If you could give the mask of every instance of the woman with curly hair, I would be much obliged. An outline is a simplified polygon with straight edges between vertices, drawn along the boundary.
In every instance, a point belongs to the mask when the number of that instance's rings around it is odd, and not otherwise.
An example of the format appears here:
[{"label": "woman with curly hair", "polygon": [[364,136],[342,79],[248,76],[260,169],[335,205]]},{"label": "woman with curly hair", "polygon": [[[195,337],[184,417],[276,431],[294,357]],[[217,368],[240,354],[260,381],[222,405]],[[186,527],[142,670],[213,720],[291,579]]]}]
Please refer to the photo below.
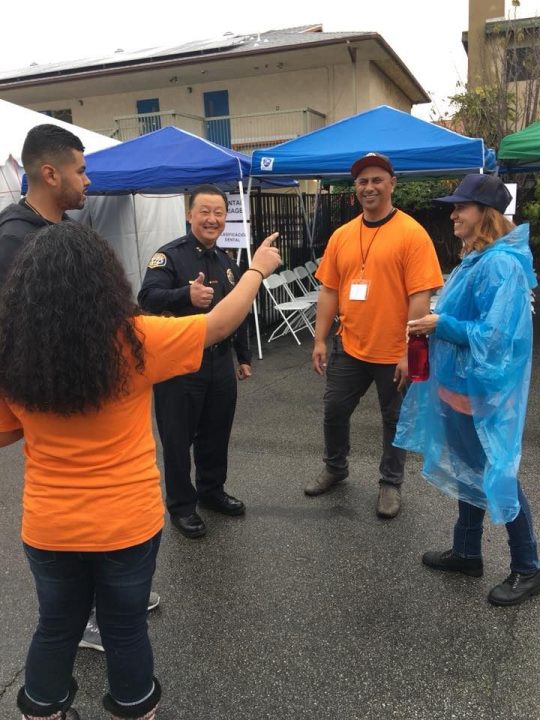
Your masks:
[{"label": "woman with curly hair", "polygon": [[408,323],[409,334],[429,334],[430,376],[429,381],[412,383],[403,404],[395,440],[397,446],[422,453],[424,457],[422,473],[427,480],[458,500],[458,517],[454,527],[452,547],[448,550],[426,552],[421,559],[425,565],[436,570],[458,572],[475,578],[483,575],[482,540],[484,515],[488,511],[494,523],[505,523],[510,551],[510,575],[489,592],[487,600],[497,606],[513,606],[540,592],[540,565],[529,503],[518,479],[522,436],[526,414],[532,355],[531,289],[537,285],[528,240],[528,225],[515,226],[503,215],[512,197],[500,178],[479,174],[466,175],[452,195],[437,200],[455,205],[450,217],[454,224],[454,233],[462,242],[462,262],[449,277],[433,313]]},{"label": "woman with curly hair", "polygon": [[164,516],[151,422],[151,385],[198,369],[204,348],[229,336],[245,317],[263,279],[280,264],[279,252],[271,244],[277,235],[268,237],[254,255],[251,271],[245,273],[232,291],[209,314],[178,318],[142,316],[131,299],[131,290],[121,266],[108,244],[89,228],[65,222],[42,229],[22,250],[0,295],[0,447],[24,437],[25,467],[22,530],[23,545],[35,580],[39,605],[39,621],[27,656],[25,682],[18,695],[18,706],[26,720],[79,718],[71,706],[78,685],[72,677],[75,655],[95,597],[97,618],[106,654],[109,690],[103,704],[113,718],[154,718],[162,690],[153,673],[153,658],[146,625],[148,601]]}]

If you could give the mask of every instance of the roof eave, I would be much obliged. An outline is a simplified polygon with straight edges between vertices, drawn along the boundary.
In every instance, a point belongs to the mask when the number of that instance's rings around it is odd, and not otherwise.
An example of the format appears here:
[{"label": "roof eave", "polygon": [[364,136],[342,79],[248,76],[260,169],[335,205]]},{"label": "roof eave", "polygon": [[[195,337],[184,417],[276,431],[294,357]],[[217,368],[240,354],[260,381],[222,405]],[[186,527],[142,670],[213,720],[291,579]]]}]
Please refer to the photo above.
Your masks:
[{"label": "roof eave", "polygon": [[84,79],[92,79],[119,74],[125,74],[139,72],[146,70],[197,64],[207,64],[220,59],[240,58],[279,53],[325,46],[371,41],[375,41],[382,46],[385,51],[412,83],[423,100],[417,100],[410,98],[413,103],[430,102],[430,97],[394,51],[378,33],[358,33],[326,40],[316,40],[306,43],[254,48],[239,52],[225,52],[209,53],[201,56],[191,55],[187,57],[173,56],[166,59],[154,59],[121,63],[106,67],[57,71],[51,74],[41,73],[20,78],[0,80],[0,89],[8,90],[33,87],[48,83],[54,84]]}]

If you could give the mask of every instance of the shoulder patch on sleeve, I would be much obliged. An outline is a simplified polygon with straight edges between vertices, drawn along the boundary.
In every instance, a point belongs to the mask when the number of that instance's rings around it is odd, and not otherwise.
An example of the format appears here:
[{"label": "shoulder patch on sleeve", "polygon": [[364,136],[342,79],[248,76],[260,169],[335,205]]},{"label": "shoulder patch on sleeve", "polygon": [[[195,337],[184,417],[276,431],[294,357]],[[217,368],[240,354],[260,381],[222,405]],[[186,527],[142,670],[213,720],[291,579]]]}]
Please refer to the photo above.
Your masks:
[{"label": "shoulder patch on sleeve", "polygon": [[166,266],[167,258],[165,254],[161,252],[158,252],[153,255],[148,264],[148,268],[151,269]]}]

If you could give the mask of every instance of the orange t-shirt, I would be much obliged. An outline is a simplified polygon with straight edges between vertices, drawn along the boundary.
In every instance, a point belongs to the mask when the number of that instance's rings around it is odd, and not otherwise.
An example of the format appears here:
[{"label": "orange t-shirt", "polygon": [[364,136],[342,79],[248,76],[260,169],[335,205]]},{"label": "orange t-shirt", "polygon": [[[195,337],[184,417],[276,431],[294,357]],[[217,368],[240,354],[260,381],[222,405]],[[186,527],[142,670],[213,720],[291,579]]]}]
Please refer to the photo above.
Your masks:
[{"label": "orange t-shirt", "polygon": [[158,532],[164,525],[164,513],[151,419],[152,385],[177,375],[194,372],[200,368],[206,331],[206,316],[199,315],[182,318],[139,316],[133,320],[142,334],[145,350],[145,371],[142,375],[132,368],[130,394],[117,400],[105,403],[101,409],[65,418],[51,413],[31,412],[0,398],[0,432],[21,428],[24,432],[25,474],[23,504],[22,538],[25,543],[40,549],[68,551],[104,551],[121,549],[144,542]]},{"label": "orange t-shirt", "polygon": [[[362,215],[338,228],[330,238],[316,275],[323,285],[338,292],[340,330],[344,349],[350,355],[366,362],[386,364],[394,364],[404,355],[406,347],[406,325],[408,318],[408,297],[415,293],[441,287],[443,280],[436,253],[430,237],[421,225],[408,215],[398,210],[387,223],[373,228],[361,225]],[[368,284],[366,300],[350,300],[351,286],[362,279]],[[361,270],[364,261],[363,279]]]}]

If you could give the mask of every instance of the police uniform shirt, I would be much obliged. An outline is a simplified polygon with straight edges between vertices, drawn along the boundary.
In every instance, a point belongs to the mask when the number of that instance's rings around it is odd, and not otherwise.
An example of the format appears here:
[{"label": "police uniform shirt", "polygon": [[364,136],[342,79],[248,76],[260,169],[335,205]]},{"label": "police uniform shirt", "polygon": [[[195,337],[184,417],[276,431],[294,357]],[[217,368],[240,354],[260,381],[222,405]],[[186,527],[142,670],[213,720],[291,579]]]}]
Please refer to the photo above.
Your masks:
[{"label": "police uniform shirt", "polygon": [[[138,295],[138,302],[143,309],[154,314],[169,313],[176,316],[185,316],[207,312],[232,290],[240,276],[239,268],[223,249],[216,246],[209,249],[203,245],[190,233],[161,247],[150,260],[141,289]],[[214,289],[214,298],[209,308],[194,307],[191,302],[190,293],[190,286],[202,271],[205,277],[204,284]],[[234,344],[239,364],[250,364],[251,356],[249,348],[248,327],[249,322],[247,317],[234,336]]]}]

